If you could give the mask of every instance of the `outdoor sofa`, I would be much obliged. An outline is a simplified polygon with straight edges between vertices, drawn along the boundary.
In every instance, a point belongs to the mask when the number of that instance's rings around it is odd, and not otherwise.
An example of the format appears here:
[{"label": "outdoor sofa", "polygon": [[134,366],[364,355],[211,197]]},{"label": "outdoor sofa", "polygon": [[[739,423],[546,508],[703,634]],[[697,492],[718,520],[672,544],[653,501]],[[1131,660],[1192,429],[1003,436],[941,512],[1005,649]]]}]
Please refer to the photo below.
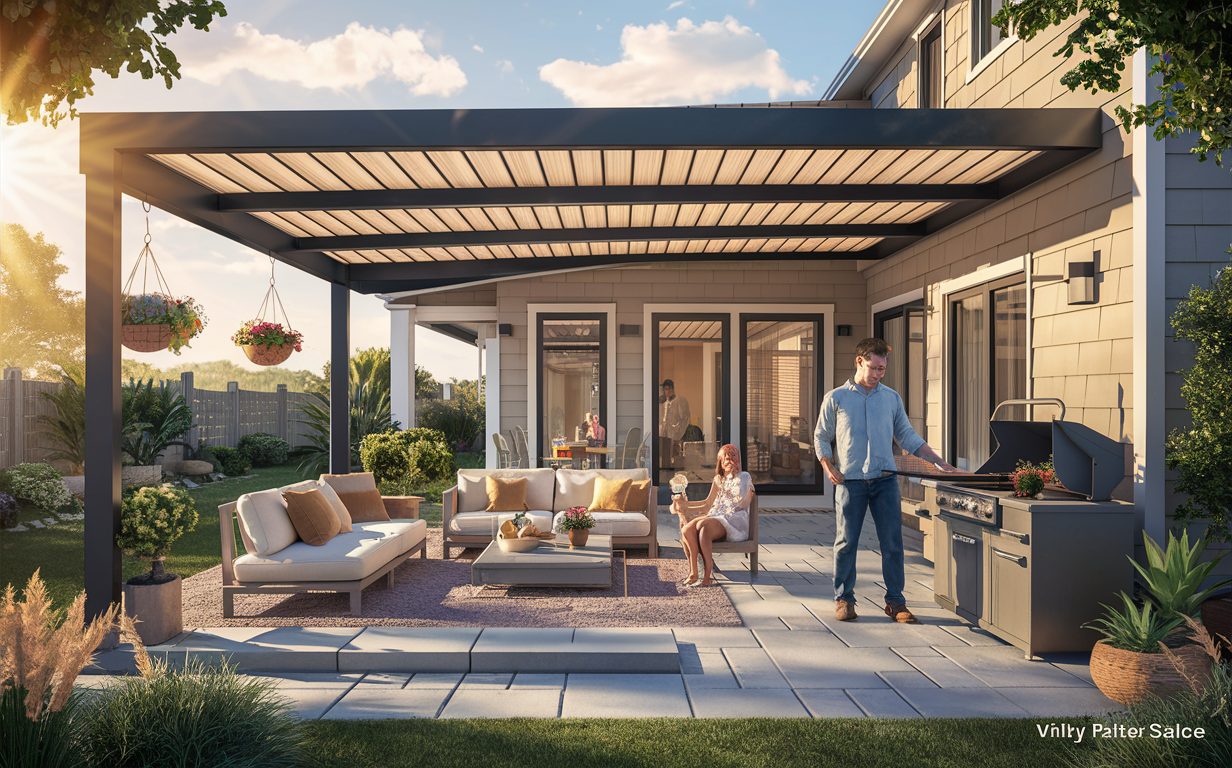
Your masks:
[{"label": "outdoor sofa", "polygon": [[[415,553],[426,559],[426,522],[418,518],[420,496],[380,497],[390,520],[371,522],[352,522],[338,493],[377,491],[371,473],[357,473],[350,475],[322,475],[319,480],[309,480],[274,489],[245,494],[236,501],[219,506],[221,529],[223,618],[233,618],[235,594],[329,592],[350,593],[350,614],[359,615],[361,608],[361,590],[384,576],[392,588],[395,568]],[[300,540],[288,514],[283,492],[320,489],[341,520],[344,516],[354,530],[338,534],[318,547]],[[236,516],[246,554],[238,554],[234,534]]]},{"label": "outdoor sofa", "polygon": [[[627,478],[637,481],[649,480],[647,468],[582,470],[541,468],[537,469],[463,469],[458,471],[458,483],[444,492],[442,529],[443,559],[448,559],[451,547],[483,547],[492,541],[495,530],[499,523],[513,516],[512,512],[488,512],[486,478],[527,479],[526,501],[527,514],[533,524],[542,531],[555,530],[555,521],[571,507],[590,507],[594,494],[595,481],[600,476],[617,480]],[[613,536],[613,547],[620,549],[633,545],[645,545],[651,558],[658,557],[657,534],[657,488],[651,483],[646,497],[628,500],[626,509],[639,511],[599,511],[591,513],[598,525],[590,533]]]}]

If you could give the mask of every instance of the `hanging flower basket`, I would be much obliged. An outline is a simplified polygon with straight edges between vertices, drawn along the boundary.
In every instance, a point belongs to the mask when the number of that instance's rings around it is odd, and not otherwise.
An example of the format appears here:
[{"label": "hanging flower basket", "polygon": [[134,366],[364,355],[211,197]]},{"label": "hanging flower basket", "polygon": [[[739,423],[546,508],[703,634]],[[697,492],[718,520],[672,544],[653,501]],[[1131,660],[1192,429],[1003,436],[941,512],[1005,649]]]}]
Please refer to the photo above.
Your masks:
[{"label": "hanging flower basket", "polygon": [[287,360],[293,351],[302,351],[301,345],[303,334],[277,323],[260,320],[251,320],[245,322],[231,339],[236,345],[242,347],[249,360],[258,365],[268,366],[277,365]]},{"label": "hanging flower basket", "polygon": [[121,341],[124,347],[136,352],[155,352],[169,349],[176,354],[193,338],[201,333],[207,321],[201,307],[190,297],[175,298],[161,293],[147,293],[132,295],[124,295],[122,301]]}]

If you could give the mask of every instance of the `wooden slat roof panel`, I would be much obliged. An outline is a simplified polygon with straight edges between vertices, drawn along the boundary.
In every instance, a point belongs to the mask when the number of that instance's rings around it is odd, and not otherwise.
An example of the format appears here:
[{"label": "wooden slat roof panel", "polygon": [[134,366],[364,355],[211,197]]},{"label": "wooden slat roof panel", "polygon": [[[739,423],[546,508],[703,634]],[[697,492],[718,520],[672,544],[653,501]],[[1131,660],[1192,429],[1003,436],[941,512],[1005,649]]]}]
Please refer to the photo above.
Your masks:
[{"label": "wooden slat roof panel", "polygon": [[381,189],[386,187],[378,179],[355,160],[348,152],[319,152],[312,156],[327,168],[351,189]]},{"label": "wooden slat roof panel", "polygon": [[312,155],[307,153],[275,153],[273,156],[318,189],[335,191],[350,189],[348,185]]},{"label": "wooden slat roof panel", "polygon": [[418,187],[402,168],[386,152],[358,152],[353,154],[354,159],[385,187],[391,189],[414,189]]},{"label": "wooden slat roof panel", "polygon": [[451,186],[433,164],[424,152],[416,151],[407,152],[395,151],[389,154],[409,176],[418,187],[426,189],[447,188]]},{"label": "wooden slat roof panel", "polygon": [[190,179],[218,193],[240,193],[248,191],[245,187],[199,160],[187,155],[167,154],[169,155],[149,155],[152,159],[180,173]]},{"label": "wooden slat roof panel", "polygon": [[542,187],[548,185],[540,161],[540,153],[533,151],[505,151],[501,153],[515,184],[519,187]]},{"label": "wooden slat roof panel", "polygon": [[193,158],[251,192],[273,192],[282,191],[279,187],[244,164],[231,155],[223,154],[201,154],[192,156]]}]

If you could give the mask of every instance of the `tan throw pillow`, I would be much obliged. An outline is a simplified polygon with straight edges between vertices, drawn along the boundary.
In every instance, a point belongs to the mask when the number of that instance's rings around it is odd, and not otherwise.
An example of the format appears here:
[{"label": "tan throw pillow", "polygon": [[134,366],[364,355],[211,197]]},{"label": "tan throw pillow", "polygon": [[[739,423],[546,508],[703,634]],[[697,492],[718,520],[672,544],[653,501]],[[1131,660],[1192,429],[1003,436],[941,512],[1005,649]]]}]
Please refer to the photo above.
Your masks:
[{"label": "tan throw pillow", "polygon": [[488,500],[488,504],[485,511],[492,512],[527,512],[526,497],[528,482],[527,478],[509,479],[503,479],[489,476],[484,479]]},{"label": "tan throw pillow", "polygon": [[353,531],[352,522],[348,511],[335,490],[328,484],[320,481],[316,481],[319,489],[332,508],[340,523],[340,533],[349,533]]},{"label": "tan throw pillow", "polygon": [[352,523],[381,522],[390,520],[379,491],[375,490],[367,490],[352,492],[336,492],[349,514]]},{"label": "tan throw pillow", "polygon": [[287,503],[287,512],[301,540],[312,546],[321,546],[336,536],[340,529],[340,521],[325,496],[317,488],[301,492],[289,491],[282,493]]},{"label": "tan throw pillow", "polygon": [[588,511],[623,511],[633,483],[630,478],[616,479],[610,479],[600,475],[595,481],[594,496]]},{"label": "tan throw pillow", "polygon": [[650,479],[631,482],[630,490],[623,511],[628,512],[635,512],[646,513],[651,485]]}]

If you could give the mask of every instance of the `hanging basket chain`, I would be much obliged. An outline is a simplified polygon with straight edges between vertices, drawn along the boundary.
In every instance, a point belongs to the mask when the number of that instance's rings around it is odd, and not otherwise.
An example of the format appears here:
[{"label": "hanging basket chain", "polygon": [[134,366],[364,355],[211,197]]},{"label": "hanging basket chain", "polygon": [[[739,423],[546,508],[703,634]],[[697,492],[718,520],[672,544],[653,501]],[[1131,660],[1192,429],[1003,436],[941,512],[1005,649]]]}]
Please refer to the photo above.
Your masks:
[{"label": "hanging basket chain", "polygon": [[[286,312],[276,288],[274,275],[275,259],[270,254],[271,275],[268,289],[258,312],[256,319],[262,321],[276,323],[280,312],[287,330],[293,330]],[[270,317],[266,316],[268,310]]]},{"label": "hanging basket chain", "polygon": [[143,247],[139,254],[136,262],[122,291],[122,295],[133,296],[131,289],[139,269],[142,273],[141,293],[146,294],[150,268],[152,264],[157,291],[170,298],[171,292],[151,249],[152,236],[150,232],[149,215],[151,208],[148,203],[143,201],[142,206],[146,214],[146,230]]}]

